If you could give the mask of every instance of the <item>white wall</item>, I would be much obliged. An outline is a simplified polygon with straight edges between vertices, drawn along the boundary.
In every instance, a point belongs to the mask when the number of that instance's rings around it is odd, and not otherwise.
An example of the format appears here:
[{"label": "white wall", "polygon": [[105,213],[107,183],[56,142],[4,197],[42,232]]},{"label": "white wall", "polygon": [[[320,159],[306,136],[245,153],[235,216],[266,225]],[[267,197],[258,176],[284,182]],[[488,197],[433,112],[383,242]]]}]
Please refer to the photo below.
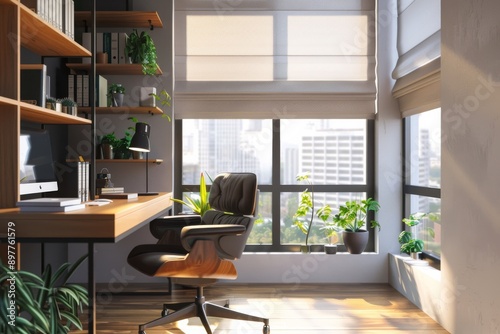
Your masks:
[{"label": "white wall", "polygon": [[500,274],[500,245],[498,241],[500,234],[499,178],[500,154],[499,108],[500,102],[500,53],[498,13],[500,13],[500,2],[493,0],[478,1],[458,0],[442,0],[441,86],[442,94],[442,177],[441,191],[442,205],[442,260],[440,273],[418,268],[406,270],[396,258],[391,259],[391,281],[396,287],[452,333],[500,333],[500,290],[497,285]]}]

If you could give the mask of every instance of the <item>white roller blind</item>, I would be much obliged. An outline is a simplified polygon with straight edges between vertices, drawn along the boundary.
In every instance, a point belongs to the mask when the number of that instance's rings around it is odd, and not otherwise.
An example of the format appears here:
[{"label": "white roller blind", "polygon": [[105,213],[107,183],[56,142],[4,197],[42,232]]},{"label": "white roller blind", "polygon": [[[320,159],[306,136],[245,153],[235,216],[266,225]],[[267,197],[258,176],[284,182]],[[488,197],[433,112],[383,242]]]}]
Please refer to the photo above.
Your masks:
[{"label": "white roller blind", "polygon": [[210,5],[205,1],[182,1],[176,9],[175,20],[175,118],[232,118],[237,114],[247,118],[299,118],[330,117],[373,118],[375,111],[375,37],[374,0],[348,1],[291,1],[243,1],[233,8],[218,8]]},{"label": "white roller blind", "polygon": [[440,107],[440,59],[441,51],[440,46],[441,42],[440,33],[441,24],[440,17],[440,1],[432,0],[398,0],[398,50],[399,56],[397,64],[391,76],[397,81],[393,90],[393,96],[398,99],[401,112],[404,117],[417,113]]}]

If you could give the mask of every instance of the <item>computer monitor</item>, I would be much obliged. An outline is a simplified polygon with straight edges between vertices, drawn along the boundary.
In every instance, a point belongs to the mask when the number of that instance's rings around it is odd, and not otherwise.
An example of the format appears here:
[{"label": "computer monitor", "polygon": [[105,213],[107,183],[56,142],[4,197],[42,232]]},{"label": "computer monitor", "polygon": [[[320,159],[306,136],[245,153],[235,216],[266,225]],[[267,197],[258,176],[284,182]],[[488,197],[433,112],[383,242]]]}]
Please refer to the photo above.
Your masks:
[{"label": "computer monitor", "polygon": [[51,146],[50,135],[47,130],[33,130],[21,129],[20,142],[20,194],[23,195],[57,191],[58,187],[57,180],[55,172]]}]

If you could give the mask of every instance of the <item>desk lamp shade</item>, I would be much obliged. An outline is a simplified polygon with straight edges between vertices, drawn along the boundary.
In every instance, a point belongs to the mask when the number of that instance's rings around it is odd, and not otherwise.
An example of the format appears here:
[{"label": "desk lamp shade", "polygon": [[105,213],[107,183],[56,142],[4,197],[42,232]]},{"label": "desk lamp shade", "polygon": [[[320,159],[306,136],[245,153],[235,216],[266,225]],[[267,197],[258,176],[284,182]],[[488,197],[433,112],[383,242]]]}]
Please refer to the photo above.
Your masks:
[{"label": "desk lamp shade", "polygon": [[150,125],[142,122],[136,123],[135,133],[131,141],[129,148],[130,150],[142,152],[150,152],[150,141],[149,137],[150,133]]}]

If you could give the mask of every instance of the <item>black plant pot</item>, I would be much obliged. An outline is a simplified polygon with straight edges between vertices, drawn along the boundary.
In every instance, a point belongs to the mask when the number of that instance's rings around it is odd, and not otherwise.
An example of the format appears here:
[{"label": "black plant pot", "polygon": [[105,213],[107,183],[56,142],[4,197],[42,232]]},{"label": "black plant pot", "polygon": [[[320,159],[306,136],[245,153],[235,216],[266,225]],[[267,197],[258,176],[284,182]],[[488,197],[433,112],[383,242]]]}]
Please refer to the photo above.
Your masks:
[{"label": "black plant pot", "polygon": [[365,249],[368,242],[369,234],[367,230],[361,230],[357,232],[353,232],[343,231],[343,237],[344,243],[348,252],[351,254],[361,254]]}]

